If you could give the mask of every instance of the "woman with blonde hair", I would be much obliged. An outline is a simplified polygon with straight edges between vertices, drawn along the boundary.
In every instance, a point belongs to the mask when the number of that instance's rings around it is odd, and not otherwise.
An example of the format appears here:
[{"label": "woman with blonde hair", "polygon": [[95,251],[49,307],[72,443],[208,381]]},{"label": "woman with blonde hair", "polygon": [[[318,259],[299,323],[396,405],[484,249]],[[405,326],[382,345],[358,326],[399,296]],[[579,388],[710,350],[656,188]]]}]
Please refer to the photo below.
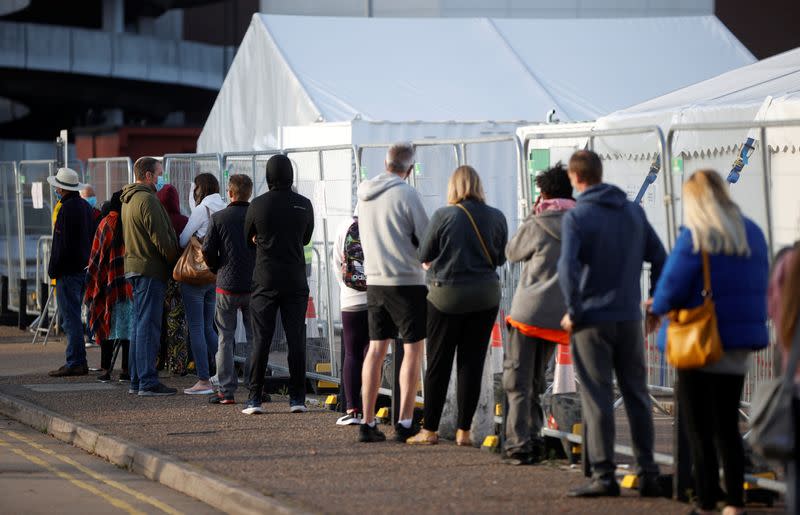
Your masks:
[{"label": "woman with blonde hair", "polygon": [[[715,306],[718,329],[724,353],[721,359],[704,367],[678,370],[678,404],[687,424],[689,444],[692,457],[697,505],[693,513],[712,513],[718,501],[719,470],[718,457],[722,461],[725,489],[725,515],[743,514],[744,451],[739,426],[739,405],[751,353],[768,345],[766,300],[769,262],[767,245],[763,233],[753,221],[744,216],[731,198],[723,179],[714,170],[701,170],[694,173],[684,185],[683,194],[685,227],[681,230],[656,287],[650,308],[655,315],[663,315],[672,310],[692,308],[702,305],[704,299],[703,256],[707,253],[710,272],[711,293]],[[663,329],[658,344],[664,350]]]},{"label": "woman with blonde hair", "polygon": [[458,413],[456,441],[458,445],[471,445],[470,428],[479,397],[483,367],[490,336],[500,303],[500,282],[495,269],[505,263],[504,247],[507,241],[507,223],[501,211],[487,205],[480,177],[471,166],[461,166],[454,171],[448,182],[448,206],[437,209],[419,246],[419,258],[427,272],[428,293],[427,332],[426,347],[428,362],[425,378],[424,424],[420,433],[408,439],[406,443],[428,445],[437,443],[439,422],[445,402],[454,358],[457,352],[457,397]]}]

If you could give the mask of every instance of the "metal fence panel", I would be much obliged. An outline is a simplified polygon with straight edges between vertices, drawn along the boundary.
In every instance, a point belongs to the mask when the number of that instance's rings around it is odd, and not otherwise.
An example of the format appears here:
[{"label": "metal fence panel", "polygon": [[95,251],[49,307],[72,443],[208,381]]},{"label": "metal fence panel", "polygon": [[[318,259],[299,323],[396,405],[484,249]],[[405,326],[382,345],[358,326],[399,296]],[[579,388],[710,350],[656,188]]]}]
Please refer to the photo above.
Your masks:
[{"label": "metal fence panel", "polygon": [[0,209],[0,264],[0,273],[8,278],[9,298],[9,308],[14,311],[18,310],[19,283],[20,271],[19,246],[19,233],[16,185],[16,162],[0,162],[0,201],[2,205]]},{"label": "metal fence panel", "polygon": [[191,207],[193,203],[189,197],[193,194],[194,178],[201,173],[212,173],[221,183],[225,182],[222,173],[222,159],[220,154],[168,154],[163,157],[164,181],[174,186],[178,192],[181,212],[188,217],[191,213]]},{"label": "metal fence panel", "polygon": [[98,205],[110,199],[112,194],[133,181],[132,160],[127,157],[112,157],[108,158],[92,158],[87,161],[86,172],[83,180],[94,187]]},{"label": "metal fence panel", "polygon": [[[55,160],[41,160],[39,161],[20,161],[17,167],[17,216],[19,231],[19,244],[20,280],[33,280],[36,276],[36,261],[37,247],[40,237],[52,235],[52,223],[53,207],[56,203],[54,192],[47,181],[47,177],[55,174]],[[37,293],[35,288],[28,290],[27,301],[27,311],[31,313],[38,313]]]},{"label": "metal fence panel", "polygon": [[234,174],[244,174],[250,177],[253,182],[253,188],[252,199],[268,191],[268,187],[266,181],[266,162],[274,155],[281,153],[279,150],[269,150],[267,151],[239,152],[226,153],[222,155],[222,160],[223,174],[226,179]]}]

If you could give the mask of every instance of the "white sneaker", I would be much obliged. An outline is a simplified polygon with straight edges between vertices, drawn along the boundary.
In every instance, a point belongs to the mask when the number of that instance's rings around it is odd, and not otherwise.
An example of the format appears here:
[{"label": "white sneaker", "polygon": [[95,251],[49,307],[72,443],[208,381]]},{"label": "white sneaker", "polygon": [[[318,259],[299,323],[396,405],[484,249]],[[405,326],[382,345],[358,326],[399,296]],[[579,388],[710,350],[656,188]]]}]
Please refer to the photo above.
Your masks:
[{"label": "white sneaker", "polygon": [[242,411],[242,413],[247,415],[262,414],[266,413],[264,409],[262,408],[260,403],[256,404],[255,402],[248,400],[245,406],[246,406]]},{"label": "white sneaker", "polygon": [[295,405],[291,405],[290,408],[290,412],[293,413],[304,413],[308,411],[308,408],[303,404],[297,404]]},{"label": "white sneaker", "polygon": [[358,412],[350,412],[352,413],[347,413],[336,421],[336,424],[340,426],[355,425],[361,424],[362,420]]},{"label": "white sneaker", "polygon": [[214,391],[212,387],[206,383],[198,381],[195,385],[190,388],[183,390],[184,394],[191,395],[208,395],[214,393]]}]

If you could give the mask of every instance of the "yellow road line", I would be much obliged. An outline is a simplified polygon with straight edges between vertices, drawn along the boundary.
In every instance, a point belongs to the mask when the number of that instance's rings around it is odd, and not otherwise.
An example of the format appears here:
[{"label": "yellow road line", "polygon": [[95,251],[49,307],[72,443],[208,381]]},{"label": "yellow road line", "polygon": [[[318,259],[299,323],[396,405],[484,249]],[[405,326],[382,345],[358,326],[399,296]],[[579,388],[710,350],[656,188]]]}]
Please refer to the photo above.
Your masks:
[{"label": "yellow road line", "polygon": [[110,504],[124,511],[130,515],[145,515],[145,513],[138,510],[128,503],[105,493],[88,483],[79,479],[68,473],[59,470],[49,463],[36,456],[28,454],[5,441],[0,438],[0,447],[4,447],[33,463],[68,481],[79,488],[86,490],[108,502]]},{"label": "yellow road line", "polygon": [[133,497],[142,502],[149,504],[170,515],[183,515],[183,513],[158,500],[143,494],[123,484],[111,479],[84,466],[70,458],[62,455],[37,443],[22,435],[13,431],[4,431],[5,434],[22,442],[46,454],[53,456],[70,465],[96,480],[121,491]]}]

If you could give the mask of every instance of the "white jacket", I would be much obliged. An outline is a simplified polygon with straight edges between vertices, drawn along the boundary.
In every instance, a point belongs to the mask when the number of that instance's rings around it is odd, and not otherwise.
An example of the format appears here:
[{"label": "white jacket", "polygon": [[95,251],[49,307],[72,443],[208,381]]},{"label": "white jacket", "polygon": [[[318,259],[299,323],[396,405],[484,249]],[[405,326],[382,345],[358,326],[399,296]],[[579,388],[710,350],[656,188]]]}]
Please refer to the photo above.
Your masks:
[{"label": "white jacket", "polygon": [[188,244],[192,236],[195,235],[199,238],[203,238],[206,234],[208,230],[210,218],[214,213],[227,207],[227,206],[218,192],[205,197],[198,206],[194,207],[186,225],[179,238],[179,243],[181,248],[185,248]]}]

